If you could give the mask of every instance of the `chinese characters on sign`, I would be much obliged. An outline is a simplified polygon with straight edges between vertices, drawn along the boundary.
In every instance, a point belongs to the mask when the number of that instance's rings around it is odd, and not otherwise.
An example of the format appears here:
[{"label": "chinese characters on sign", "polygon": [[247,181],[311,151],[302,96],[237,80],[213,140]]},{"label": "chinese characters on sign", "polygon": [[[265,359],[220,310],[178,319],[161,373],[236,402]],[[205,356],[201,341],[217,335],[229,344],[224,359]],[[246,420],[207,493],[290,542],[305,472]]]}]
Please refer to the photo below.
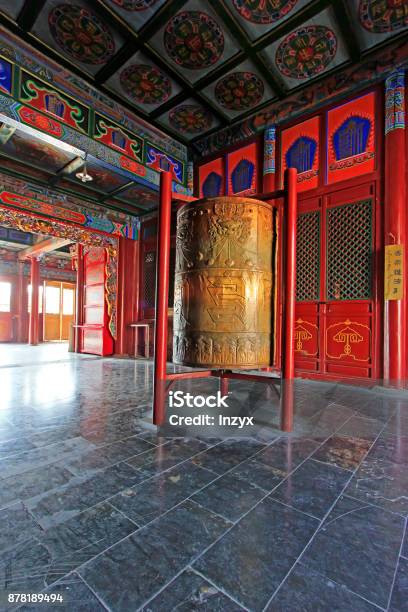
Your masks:
[{"label": "chinese characters on sign", "polygon": [[385,300],[398,300],[403,299],[403,275],[404,249],[403,245],[387,245],[385,248]]}]

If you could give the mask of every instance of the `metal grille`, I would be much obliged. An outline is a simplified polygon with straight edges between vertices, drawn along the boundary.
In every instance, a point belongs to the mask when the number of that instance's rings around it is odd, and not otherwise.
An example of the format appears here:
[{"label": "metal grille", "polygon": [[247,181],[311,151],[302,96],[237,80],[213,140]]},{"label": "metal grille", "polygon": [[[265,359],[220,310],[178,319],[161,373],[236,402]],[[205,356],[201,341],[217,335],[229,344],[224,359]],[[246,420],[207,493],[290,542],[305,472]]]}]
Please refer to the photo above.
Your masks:
[{"label": "metal grille", "polygon": [[145,253],[144,258],[144,272],[143,277],[144,281],[143,288],[143,297],[144,307],[151,308],[155,307],[155,295],[156,273],[156,251],[150,251]]},{"label": "metal grille", "polygon": [[327,215],[327,300],[335,300],[369,299],[371,295],[372,261],[372,206],[370,200],[360,202],[337,207],[328,210]]},{"label": "metal grille", "polygon": [[315,212],[305,213],[298,215],[297,222],[297,235],[296,296],[297,301],[306,301],[319,300],[320,294],[320,212]]}]

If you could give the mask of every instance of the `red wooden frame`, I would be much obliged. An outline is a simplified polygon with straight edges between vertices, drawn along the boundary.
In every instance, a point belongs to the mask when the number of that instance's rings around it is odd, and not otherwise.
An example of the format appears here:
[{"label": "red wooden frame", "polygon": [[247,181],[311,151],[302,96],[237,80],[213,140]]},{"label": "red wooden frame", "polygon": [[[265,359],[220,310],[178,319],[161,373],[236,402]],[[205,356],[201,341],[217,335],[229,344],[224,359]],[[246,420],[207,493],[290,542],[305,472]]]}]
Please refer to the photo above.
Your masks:
[{"label": "red wooden frame", "polygon": [[[166,394],[175,380],[198,378],[206,378],[212,376],[219,378],[221,394],[227,393],[229,379],[236,379],[260,382],[271,385],[283,384],[281,391],[281,430],[292,431],[293,425],[294,391],[294,345],[293,341],[294,325],[296,269],[295,265],[296,255],[296,219],[297,197],[297,172],[293,168],[286,171],[285,190],[287,208],[285,233],[286,237],[285,245],[286,259],[284,283],[285,293],[285,324],[282,334],[284,346],[284,359],[283,380],[278,381],[270,377],[228,371],[220,369],[167,374],[166,370],[167,354],[169,263],[171,223],[171,212],[172,198],[170,173],[162,172],[160,179],[160,193],[157,274],[154,364],[153,423],[160,426],[164,423],[166,414],[165,407]],[[283,196],[281,191],[274,194],[268,194],[262,198],[268,200]]]}]

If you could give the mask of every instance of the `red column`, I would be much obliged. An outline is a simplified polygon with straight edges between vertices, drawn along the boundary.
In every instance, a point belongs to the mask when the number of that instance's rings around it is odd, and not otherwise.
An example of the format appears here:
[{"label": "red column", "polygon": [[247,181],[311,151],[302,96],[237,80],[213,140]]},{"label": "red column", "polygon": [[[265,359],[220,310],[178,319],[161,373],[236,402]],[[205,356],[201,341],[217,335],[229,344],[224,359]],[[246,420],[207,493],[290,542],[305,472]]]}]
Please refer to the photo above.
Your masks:
[{"label": "red column", "polygon": [[[83,302],[84,280],[83,246],[83,245],[77,243],[77,263],[76,286],[76,298],[75,321],[76,326],[83,324]],[[79,327],[75,327],[75,336],[74,351],[78,353],[80,352],[80,343],[81,331]]]},{"label": "red column", "polygon": [[17,298],[18,296],[17,303],[17,342],[24,342],[24,320],[27,313],[26,302],[24,298],[25,297],[24,268],[24,262],[20,261],[18,263]]},{"label": "red column", "polygon": [[282,431],[292,431],[293,425],[295,359],[294,350],[295,297],[296,289],[296,232],[297,210],[297,170],[293,168],[288,168],[285,173],[286,204],[284,217],[285,227],[285,261],[284,284],[284,311],[283,324],[282,385],[281,426]]},{"label": "red column", "polygon": [[[408,264],[407,251],[407,238],[406,147],[404,84],[404,72],[400,70],[392,74],[386,81],[385,162],[385,244],[399,244],[404,246],[406,258],[404,264]],[[403,387],[406,381],[407,373],[407,324],[406,320],[407,312],[407,270],[405,266],[404,275],[404,297],[400,300],[391,300],[386,303],[385,330],[386,344],[384,354],[384,366],[385,378],[390,386]]]},{"label": "red column", "polygon": [[126,267],[126,238],[120,236],[119,240],[118,259],[118,284],[117,307],[118,319],[117,338],[115,344],[115,355],[125,355],[126,331],[126,323],[125,310],[126,306],[125,293],[125,288],[127,272]]},{"label": "red column", "polygon": [[270,193],[276,189],[276,165],[275,161],[276,151],[276,126],[269,126],[264,133],[264,148],[263,171],[263,193]]},{"label": "red column", "polygon": [[167,352],[168,312],[169,272],[170,248],[171,218],[172,184],[170,172],[162,172],[160,176],[160,203],[159,212],[158,245],[157,250],[158,256],[156,282],[156,302],[154,372],[153,424],[159,425],[163,424],[165,417],[165,387]]},{"label": "red column", "polygon": [[39,260],[32,256],[31,261],[31,304],[29,320],[29,344],[36,345],[39,343],[39,289],[40,271]]}]

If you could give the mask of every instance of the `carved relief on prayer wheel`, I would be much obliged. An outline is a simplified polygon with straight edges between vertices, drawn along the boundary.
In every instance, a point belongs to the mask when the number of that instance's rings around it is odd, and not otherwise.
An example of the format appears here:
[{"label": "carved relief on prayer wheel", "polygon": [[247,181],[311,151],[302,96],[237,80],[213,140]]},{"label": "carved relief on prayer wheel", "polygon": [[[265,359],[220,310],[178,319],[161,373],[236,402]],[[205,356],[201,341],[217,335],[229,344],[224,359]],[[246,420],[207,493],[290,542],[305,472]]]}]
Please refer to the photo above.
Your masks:
[{"label": "carved relief on prayer wheel", "polygon": [[176,266],[174,312],[173,358],[174,363],[191,366],[209,366],[215,368],[255,368],[268,366],[271,362],[271,349],[273,293],[273,280],[275,237],[274,214],[270,205],[254,199],[239,197],[218,197],[187,203],[179,209],[177,217]]}]

